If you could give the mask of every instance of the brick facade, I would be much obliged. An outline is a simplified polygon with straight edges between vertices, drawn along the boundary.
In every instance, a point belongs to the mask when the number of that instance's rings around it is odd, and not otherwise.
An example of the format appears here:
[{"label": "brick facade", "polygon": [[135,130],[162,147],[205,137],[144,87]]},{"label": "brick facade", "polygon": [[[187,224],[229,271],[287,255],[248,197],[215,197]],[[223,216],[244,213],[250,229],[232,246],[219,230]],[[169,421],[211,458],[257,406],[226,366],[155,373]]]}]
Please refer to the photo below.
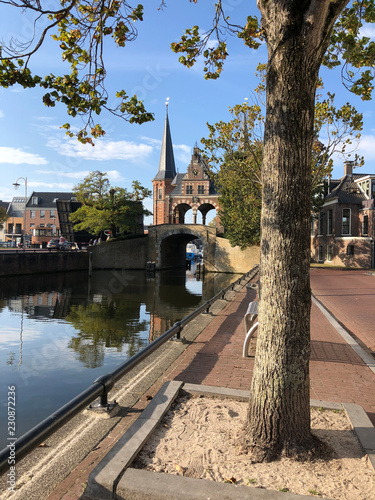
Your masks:
[{"label": "brick facade", "polygon": [[311,259],[316,262],[349,267],[371,268],[375,267],[374,243],[375,239],[374,223],[375,211],[375,175],[353,174],[349,164],[345,164],[345,176],[338,180],[331,181],[324,198],[324,204],[320,213],[312,222],[311,247]]}]

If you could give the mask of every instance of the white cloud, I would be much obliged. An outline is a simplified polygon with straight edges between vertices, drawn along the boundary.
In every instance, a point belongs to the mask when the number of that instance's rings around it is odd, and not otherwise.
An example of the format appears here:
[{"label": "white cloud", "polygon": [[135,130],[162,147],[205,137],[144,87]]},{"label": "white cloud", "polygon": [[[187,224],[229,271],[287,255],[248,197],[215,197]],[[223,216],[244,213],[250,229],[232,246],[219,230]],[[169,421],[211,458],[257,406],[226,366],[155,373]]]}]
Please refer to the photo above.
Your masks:
[{"label": "white cloud", "polygon": [[86,145],[80,143],[76,140],[68,140],[65,141],[56,138],[48,140],[47,146],[57,151],[60,155],[71,157],[79,157],[88,160],[100,161],[117,160],[138,161],[143,160],[151,154],[153,150],[152,146],[145,144],[137,144],[133,142],[125,141],[109,141],[104,139],[100,140],[96,140],[94,147],[88,144]]},{"label": "white cloud", "polygon": [[0,118],[1,118],[5,116],[3,112],[0,110]]},{"label": "white cloud", "polygon": [[[66,178],[80,181],[90,174],[89,170],[74,172],[66,172],[58,170],[36,170],[35,173],[40,174],[44,176],[53,176]],[[116,181],[120,181],[124,180],[120,172],[116,170],[107,170],[106,175],[111,182]],[[67,184],[62,183],[61,185],[71,186],[73,184]],[[53,186],[57,186],[57,183],[53,183]],[[46,186],[50,184],[48,184],[42,184]],[[38,185],[42,185],[39,182]]]},{"label": "white cloud", "polygon": [[173,146],[175,158],[185,164],[189,164],[191,159],[192,149],[190,146],[185,145],[181,144],[183,145],[175,145]]},{"label": "white cloud", "polygon": [[49,116],[33,116],[34,120],[46,123],[50,123],[50,122],[54,121],[54,118]]},{"label": "white cloud", "polygon": [[[173,144],[173,149],[176,160],[186,164],[190,163],[192,149],[191,147],[183,144],[179,145]],[[160,150],[161,149],[162,141],[158,139],[151,138],[143,135],[140,139],[150,144]]]},{"label": "white cloud", "polygon": [[146,136],[141,136],[141,140],[146,142],[160,149],[161,148],[162,140],[158,139],[151,138]]},{"label": "white cloud", "polygon": [[360,138],[358,150],[356,152],[364,156],[365,160],[371,160],[375,159],[375,135],[361,135],[361,138]]},{"label": "white cloud", "polygon": [[0,147],[0,163],[15,164],[20,164],[43,165],[48,164],[47,160],[37,154],[31,153],[26,152],[18,148],[6,147]]},{"label": "white cloud", "polygon": [[374,26],[370,24],[364,23],[363,27],[360,30],[360,35],[366,37],[375,39],[375,28]]},{"label": "white cloud", "polygon": [[65,177],[73,179],[82,179],[91,173],[88,170],[76,172],[63,172],[59,170],[35,170],[35,173],[45,175],[55,175],[63,177]]}]

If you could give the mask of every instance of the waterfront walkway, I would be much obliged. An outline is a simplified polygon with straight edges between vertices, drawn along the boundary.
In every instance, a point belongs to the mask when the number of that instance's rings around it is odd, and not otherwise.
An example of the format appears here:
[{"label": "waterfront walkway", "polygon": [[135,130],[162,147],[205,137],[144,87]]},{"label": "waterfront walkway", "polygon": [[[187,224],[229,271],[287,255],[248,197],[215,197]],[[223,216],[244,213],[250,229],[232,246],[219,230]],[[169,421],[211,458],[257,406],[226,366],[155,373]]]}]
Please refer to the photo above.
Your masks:
[{"label": "waterfront walkway", "polygon": [[[310,366],[311,378],[311,398],[327,401],[356,403],[362,406],[375,425],[375,361],[371,353],[375,351],[375,314],[373,306],[375,295],[375,275],[364,271],[341,271],[321,269],[312,269],[311,276],[312,290],[318,300],[331,310],[339,321],[348,327],[365,349],[370,367],[344,339],[314,301],[312,308],[311,327],[312,353]],[[249,358],[242,358],[244,335],[243,318],[249,302],[255,298],[255,291],[243,286],[222,311],[218,313],[198,337],[190,344],[179,358],[169,367],[158,381],[139,401],[136,406],[85,459],[56,488],[49,496],[48,500],[75,500],[79,498],[87,500],[82,494],[89,474],[128,427],[137,417],[136,411],[143,408],[166,380],[178,380],[190,383],[249,390],[254,360],[255,338],[251,341]]]}]

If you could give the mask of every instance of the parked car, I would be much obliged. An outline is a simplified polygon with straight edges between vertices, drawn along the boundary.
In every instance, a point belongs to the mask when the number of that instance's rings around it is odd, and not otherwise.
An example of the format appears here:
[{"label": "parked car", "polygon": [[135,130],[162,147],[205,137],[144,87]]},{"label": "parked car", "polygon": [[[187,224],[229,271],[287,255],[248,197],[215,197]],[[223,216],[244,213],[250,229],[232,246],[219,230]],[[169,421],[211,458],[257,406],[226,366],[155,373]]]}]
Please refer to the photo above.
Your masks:
[{"label": "parked car", "polygon": [[52,238],[47,244],[47,248],[54,248],[59,249],[60,243],[60,242],[59,238]]},{"label": "parked car", "polygon": [[54,249],[65,250],[69,250],[71,247],[69,242],[67,241],[60,241],[60,239],[58,238],[52,238],[47,244],[47,248]]},{"label": "parked car", "polygon": [[65,242],[60,242],[59,245],[59,249],[62,250],[71,250],[71,243],[67,241],[63,241]]}]

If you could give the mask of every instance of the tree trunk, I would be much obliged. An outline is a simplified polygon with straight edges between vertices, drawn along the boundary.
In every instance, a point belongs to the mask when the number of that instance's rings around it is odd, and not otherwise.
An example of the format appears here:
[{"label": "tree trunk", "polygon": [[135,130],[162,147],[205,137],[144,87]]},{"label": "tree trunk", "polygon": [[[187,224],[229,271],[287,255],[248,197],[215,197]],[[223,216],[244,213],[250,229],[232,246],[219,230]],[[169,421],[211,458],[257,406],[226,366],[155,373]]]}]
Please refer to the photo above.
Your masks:
[{"label": "tree trunk", "polygon": [[273,460],[283,454],[300,457],[313,448],[315,442],[310,431],[309,377],[311,296],[309,280],[310,246],[311,162],[315,93],[320,64],[328,41],[328,35],[334,20],[329,9],[329,0],[320,2],[298,1],[257,1],[262,13],[262,27],[266,35],[268,50],[267,87],[267,105],[262,172],[263,192],[262,200],[260,300],[258,339],[245,438],[246,446],[256,461]]}]

